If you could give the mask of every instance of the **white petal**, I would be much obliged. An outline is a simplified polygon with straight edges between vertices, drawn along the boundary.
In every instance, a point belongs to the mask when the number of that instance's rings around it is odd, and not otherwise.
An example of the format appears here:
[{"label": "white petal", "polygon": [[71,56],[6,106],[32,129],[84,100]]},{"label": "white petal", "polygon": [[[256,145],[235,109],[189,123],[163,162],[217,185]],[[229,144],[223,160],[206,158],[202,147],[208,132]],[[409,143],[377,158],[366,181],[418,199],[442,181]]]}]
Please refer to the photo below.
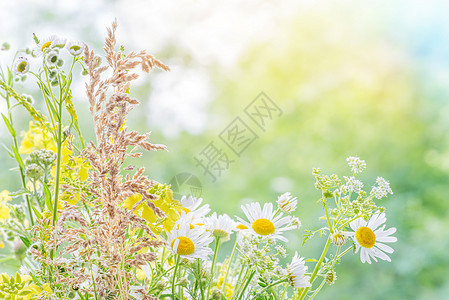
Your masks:
[{"label": "white petal", "polygon": [[391,261],[390,257],[383,252],[379,250],[376,250],[374,253],[376,256],[383,260],[385,260],[391,262]]},{"label": "white petal", "polygon": [[377,214],[372,216],[368,223],[367,227],[371,228],[373,231],[382,224],[386,222],[386,220],[385,213],[380,213],[382,214]]},{"label": "white petal", "polygon": [[377,247],[381,250],[388,253],[393,253],[394,251],[394,249],[389,246],[382,243],[377,242],[375,245]]}]

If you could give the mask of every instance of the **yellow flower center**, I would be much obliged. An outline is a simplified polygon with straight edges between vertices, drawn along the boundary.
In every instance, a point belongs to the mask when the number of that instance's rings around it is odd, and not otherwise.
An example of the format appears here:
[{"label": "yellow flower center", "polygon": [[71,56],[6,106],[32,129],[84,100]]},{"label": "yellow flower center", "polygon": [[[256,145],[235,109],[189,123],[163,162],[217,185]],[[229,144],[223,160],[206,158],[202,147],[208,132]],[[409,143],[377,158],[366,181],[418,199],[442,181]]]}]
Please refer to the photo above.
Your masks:
[{"label": "yellow flower center", "polygon": [[241,230],[248,229],[248,227],[242,224],[238,224],[240,225],[236,226],[236,228]]},{"label": "yellow flower center", "polygon": [[252,227],[257,234],[263,235],[267,235],[271,234],[275,232],[275,227],[273,223],[269,220],[267,219],[261,218],[256,220],[252,223]]},{"label": "yellow flower center", "polygon": [[20,62],[17,66],[17,70],[18,72],[22,72],[25,71],[27,64],[27,62],[25,61]]},{"label": "yellow flower center", "polygon": [[172,241],[171,246],[173,249],[173,246],[176,240],[179,240],[179,242],[177,250],[176,249],[177,254],[182,255],[189,255],[195,252],[195,248],[194,244],[192,240],[186,237],[181,236]]},{"label": "yellow flower center", "polygon": [[47,41],[49,42],[44,43],[41,48],[42,53],[46,48],[49,48],[52,42],[51,41]]},{"label": "yellow flower center", "polygon": [[373,231],[368,227],[360,227],[356,232],[356,238],[360,245],[365,248],[372,248],[374,245],[376,241],[376,237]]},{"label": "yellow flower center", "polygon": [[81,47],[77,45],[74,45],[70,47],[71,50],[78,51],[82,48]]},{"label": "yellow flower center", "polygon": [[182,207],[182,209],[186,214],[190,212],[191,212],[191,210],[185,207]]}]

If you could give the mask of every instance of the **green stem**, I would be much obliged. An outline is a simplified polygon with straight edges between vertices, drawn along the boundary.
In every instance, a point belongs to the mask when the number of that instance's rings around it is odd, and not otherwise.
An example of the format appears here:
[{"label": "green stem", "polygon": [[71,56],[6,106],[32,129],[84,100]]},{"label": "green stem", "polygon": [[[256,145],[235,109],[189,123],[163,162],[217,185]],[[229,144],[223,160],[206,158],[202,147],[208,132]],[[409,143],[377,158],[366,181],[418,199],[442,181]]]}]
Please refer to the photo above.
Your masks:
[{"label": "green stem", "polygon": [[237,300],[240,300],[243,296],[245,291],[253,277],[256,272],[257,271],[252,271],[244,286],[243,287],[242,291],[241,291],[240,295]]},{"label": "green stem", "polygon": [[338,259],[345,255],[347,253],[354,248],[352,246],[348,248],[343,252],[336,257]]},{"label": "green stem", "polygon": [[[313,282],[317,275],[321,265],[325,257],[331,243],[331,237],[329,236],[325,246],[323,250],[319,260],[317,263],[311,276],[310,283],[313,284]],[[304,299],[307,293],[310,289],[310,287],[307,287],[303,292],[301,295],[302,296],[298,299],[300,300]]]},{"label": "green stem", "polygon": [[226,273],[223,282],[222,286],[222,290],[223,294],[225,293],[227,281],[229,273],[236,250],[238,244],[237,241],[237,237],[231,254],[231,255],[228,267],[226,271]]},{"label": "green stem", "polygon": [[[237,293],[240,289],[240,284],[239,286],[240,280],[246,267],[247,263],[245,263],[241,268],[236,284],[236,286],[234,288],[234,293],[236,297],[239,294]],[[247,269],[244,277],[245,279],[246,277]],[[234,297],[231,298],[234,299]]]},{"label": "green stem", "polygon": [[[6,93],[5,98],[7,102],[8,114],[8,119],[10,124],[12,128],[14,128],[13,123],[12,115],[9,98],[9,94],[7,90]],[[28,194],[25,195],[25,196],[27,204],[27,207],[31,225],[34,226],[34,221],[32,212],[31,207],[31,202]],[[25,174],[24,170],[21,164],[19,162],[19,168],[21,177],[22,185],[23,188],[26,189]],[[17,139],[15,135],[12,135],[13,140],[15,149],[18,151],[19,149]],[[12,88],[12,77],[10,74],[8,82],[8,86]]]},{"label": "green stem", "polygon": [[178,268],[180,259],[180,255],[178,254],[177,253],[176,258],[175,268],[174,270],[172,282],[172,299],[174,300],[175,298],[175,285],[176,275]]},{"label": "green stem", "polygon": [[353,221],[359,218],[360,217],[362,216],[358,215],[353,218],[345,222],[341,225],[338,227],[338,231],[339,230],[343,228],[348,224]]},{"label": "green stem", "polygon": [[[221,243],[220,244],[220,239],[221,238],[217,237],[215,239],[215,247],[214,252],[213,259],[211,267],[211,278],[214,278],[214,268],[217,260],[217,256]],[[209,284],[207,289],[206,298],[207,299],[209,299],[209,296],[211,284]]]},{"label": "green stem", "polygon": [[61,160],[62,152],[61,154],[62,144],[62,101],[60,101],[58,109],[59,118],[58,119],[58,126],[57,147],[57,156],[56,173],[55,190],[54,194],[55,196],[53,212],[53,218],[52,225],[55,226],[57,218],[57,210],[58,206],[59,190],[60,179],[61,167]]},{"label": "green stem", "polygon": [[267,286],[259,292],[258,292],[254,298],[256,298],[260,295],[261,295],[266,291],[277,285],[288,281],[290,279],[281,279],[283,280],[279,280]]},{"label": "green stem", "polygon": [[310,297],[308,300],[310,300],[314,298],[322,288],[323,287],[325,283],[325,279],[324,278],[320,285],[314,292]]},{"label": "green stem", "polygon": [[281,297],[281,299],[284,299],[284,296],[286,292],[289,285],[287,284],[286,284],[282,294]]}]

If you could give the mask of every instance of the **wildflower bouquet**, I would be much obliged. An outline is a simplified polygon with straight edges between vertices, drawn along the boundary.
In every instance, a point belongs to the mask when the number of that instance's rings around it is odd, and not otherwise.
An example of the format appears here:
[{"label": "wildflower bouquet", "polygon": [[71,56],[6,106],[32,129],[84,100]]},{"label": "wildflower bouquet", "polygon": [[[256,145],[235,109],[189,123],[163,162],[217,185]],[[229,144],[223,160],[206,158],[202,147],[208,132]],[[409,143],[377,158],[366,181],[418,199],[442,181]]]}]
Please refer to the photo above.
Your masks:
[{"label": "wildflower bouquet", "polygon": [[[331,285],[336,281],[336,268],[345,254],[352,252],[359,253],[362,263],[390,259],[387,254],[394,250],[385,243],[395,242],[395,228],[385,229],[385,209],[374,202],[392,193],[388,182],[380,176],[369,194],[363,190],[363,183],[355,177],[366,168],[365,162],[357,157],[349,157],[348,161],[352,176],[323,175],[318,168],[313,171],[321,196],[318,202],[324,209],[323,227],[315,231],[306,231],[303,244],[317,233],[325,239],[322,254],[314,258],[305,258],[296,253],[289,255],[283,245],[287,240],[284,232],[299,229],[302,223],[293,214],[297,206],[297,198],[288,193],[279,196],[276,203],[253,203],[242,206],[242,214],[234,219],[225,214],[210,213],[209,205],[191,196],[175,199],[169,185],[157,182],[144,175],[144,169],[129,165],[130,159],[141,157],[143,151],[165,150],[165,145],[149,143],[149,133],[141,134],[126,127],[126,115],[140,102],[130,95],[131,82],[138,77],[134,70],[139,67],[145,72],[157,68],[169,70],[167,66],[145,51],[125,52],[122,46],[117,51],[115,33],[117,25],[114,21],[105,41],[105,63],[85,44],[53,36],[42,40],[34,36],[36,48],[18,51],[11,68],[1,69],[0,93],[7,106],[7,113],[1,115],[11,137],[8,153],[17,163],[14,175],[20,180],[21,188],[13,192],[3,191],[0,195],[0,223],[3,240],[12,245],[15,256],[22,266],[13,277],[4,273],[0,275],[0,298],[5,299],[252,299],[313,299],[326,284]],[[95,141],[84,141],[72,99],[71,85],[74,71],[79,68],[90,77],[85,89],[94,125]],[[29,131],[21,135],[17,135],[13,111],[24,108],[30,115]],[[21,82],[26,75],[36,82],[41,92],[38,102],[21,92]],[[218,261],[221,245],[228,242],[233,243],[232,252],[222,261]],[[290,263],[283,265],[280,260],[291,257]]]}]

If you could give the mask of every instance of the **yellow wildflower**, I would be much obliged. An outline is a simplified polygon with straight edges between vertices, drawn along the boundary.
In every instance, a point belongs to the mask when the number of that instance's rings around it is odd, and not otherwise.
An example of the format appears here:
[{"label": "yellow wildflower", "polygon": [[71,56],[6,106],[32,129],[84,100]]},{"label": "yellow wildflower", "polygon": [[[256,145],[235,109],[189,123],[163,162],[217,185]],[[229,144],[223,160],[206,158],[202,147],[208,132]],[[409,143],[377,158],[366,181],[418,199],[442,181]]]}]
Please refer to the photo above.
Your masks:
[{"label": "yellow wildflower", "polygon": [[137,279],[142,281],[143,280],[146,278],[145,272],[141,269],[137,268],[136,271],[136,277]]},{"label": "yellow wildflower", "polygon": [[6,202],[10,201],[12,199],[9,195],[9,191],[5,190],[4,189],[1,193],[0,191],[0,222],[3,222],[11,217],[10,216],[9,208],[6,204]]},{"label": "yellow wildflower", "polygon": [[22,154],[28,154],[36,150],[44,149],[51,150],[55,152],[57,151],[57,146],[51,134],[45,127],[35,124],[31,120],[29,123],[29,130],[26,132],[22,132],[23,139],[18,151]]},{"label": "yellow wildflower", "polygon": [[[175,223],[180,218],[178,213],[182,208],[179,201],[173,199],[173,194],[168,185],[156,184],[147,191],[150,193],[160,197],[156,200],[152,201],[155,205],[157,207],[163,211],[166,217],[162,219],[157,217],[149,206],[144,202],[140,204],[134,211],[134,213],[148,221],[150,227],[155,234],[158,234],[165,230],[167,232],[171,231]],[[132,210],[134,205],[142,199],[142,194],[137,193],[125,199],[123,205],[130,210]]]},{"label": "yellow wildflower", "polygon": [[[61,156],[61,184],[71,185],[69,186],[75,187],[75,189],[68,189],[64,190],[60,197],[61,201],[60,202],[66,201],[74,206],[78,202],[82,195],[88,188],[87,180],[88,178],[88,170],[91,169],[90,165],[86,159],[80,156],[75,156],[71,147],[68,139],[66,139],[62,145]],[[51,175],[56,178],[56,166],[54,166],[51,171]]]},{"label": "yellow wildflower", "polygon": [[[42,289],[35,284],[31,284],[27,285],[32,279],[32,277],[28,275],[21,276],[18,272],[15,276],[10,276],[3,272],[0,276],[0,298],[3,299],[29,300],[35,298],[34,296],[38,295],[42,293]],[[51,296],[51,293],[46,293],[44,293]],[[46,292],[47,290],[43,287]]]}]

